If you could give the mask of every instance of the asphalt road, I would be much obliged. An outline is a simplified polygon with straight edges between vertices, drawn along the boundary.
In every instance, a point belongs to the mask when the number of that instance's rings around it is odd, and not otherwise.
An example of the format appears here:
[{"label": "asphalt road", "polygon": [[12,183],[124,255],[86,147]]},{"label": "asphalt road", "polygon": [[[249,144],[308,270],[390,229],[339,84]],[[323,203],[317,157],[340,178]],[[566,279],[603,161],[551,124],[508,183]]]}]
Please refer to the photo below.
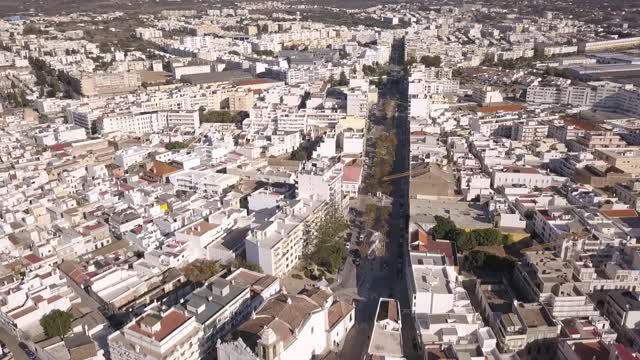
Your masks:
[{"label": "asphalt road", "polygon": [[10,333],[6,330],[0,326],[0,341],[4,342],[11,352],[16,360],[28,360],[28,358],[24,352],[18,347],[18,340],[16,336]]},{"label": "asphalt road", "polygon": [[[403,264],[408,253],[406,241],[407,235],[406,220],[408,213],[408,177],[394,180],[391,194],[393,198],[391,222],[389,228],[387,251],[385,256],[370,260],[363,258],[360,266],[356,267],[349,257],[333,288],[336,297],[348,301],[353,300],[356,304],[356,322],[346,339],[340,354],[340,359],[362,359],[366,354],[379,297],[391,297],[399,300],[402,311],[402,328],[405,357],[410,360],[423,358],[413,346],[416,335],[410,309],[409,296],[402,265],[399,269],[397,264]],[[393,172],[398,173],[407,171],[409,166],[409,128],[406,114],[398,113],[395,123],[398,142]],[[380,96],[379,104],[383,104],[386,99],[393,96],[406,103],[406,93],[400,83],[393,87],[387,87]]]}]

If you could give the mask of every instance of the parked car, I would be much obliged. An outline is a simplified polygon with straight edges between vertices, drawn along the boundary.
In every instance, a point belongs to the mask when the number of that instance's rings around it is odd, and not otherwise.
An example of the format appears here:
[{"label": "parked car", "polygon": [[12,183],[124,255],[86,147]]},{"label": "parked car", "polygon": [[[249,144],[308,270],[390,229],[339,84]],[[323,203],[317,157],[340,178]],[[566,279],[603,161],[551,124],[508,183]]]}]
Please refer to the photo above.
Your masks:
[{"label": "parked car", "polygon": [[30,360],[34,360],[38,359],[35,353],[29,348],[27,344],[23,342],[19,342],[18,345],[20,347]]}]

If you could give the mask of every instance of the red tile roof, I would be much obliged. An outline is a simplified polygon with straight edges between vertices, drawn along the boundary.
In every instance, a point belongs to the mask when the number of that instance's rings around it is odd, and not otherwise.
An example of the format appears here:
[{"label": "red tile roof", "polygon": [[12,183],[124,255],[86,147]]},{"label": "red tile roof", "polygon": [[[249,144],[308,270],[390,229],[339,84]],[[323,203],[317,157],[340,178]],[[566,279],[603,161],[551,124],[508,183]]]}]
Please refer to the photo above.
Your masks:
[{"label": "red tile roof", "polygon": [[454,265],[454,254],[453,245],[451,241],[445,240],[436,240],[429,234],[423,229],[418,229],[418,238],[419,244],[417,250],[422,252],[438,254],[444,255],[448,259],[449,264]]},{"label": "red tile roof", "polygon": [[47,299],[47,303],[50,304],[56,301],[61,299],[62,297],[58,295],[55,295]]},{"label": "red tile roof", "polygon": [[243,86],[256,85],[272,83],[278,82],[276,80],[266,79],[247,79],[245,80],[239,80],[235,82],[236,86]]},{"label": "red tile roof", "polygon": [[93,231],[101,228],[106,226],[107,225],[99,222],[95,224],[85,225],[83,228],[88,231]]},{"label": "red tile roof", "polygon": [[514,104],[509,104],[507,105],[486,106],[478,108],[478,112],[483,113],[492,113],[500,111],[507,112],[516,112],[521,111],[525,109],[523,106]]},{"label": "red tile roof", "polygon": [[343,171],[343,182],[350,182],[357,183],[361,181],[362,174],[362,170],[363,170],[362,166],[354,165],[347,165],[349,166],[344,166]]},{"label": "red tile roof", "polygon": [[71,146],[71,143],[64,143],[60,144],[56,144],[49,146],[49,149],[54,152],[58,152],[62,151],[67,148]]},{"label": "red tile roof", "polygon": [[601,214],[602,213],[608,217],[612,218],[627,217],[637,217],[638,213],[634,210],[630,209],[622,209],[620,210],[601,210]]},{"label": "red tile roof", "polygon": [[139,334],[147,337],[152,338],[156,341],[161,342],[165,338],[171,334],[187,321],[189,318],[181,312],[176,310],[172,310],[164,315],[160,321],[160,330],[159,330],[153,334],[151,334],[141,329],[141,328],[137,322],[129,326],[129,329]]},{"label": "red tile roof", "polygon": [[41,262],[43,259],[41,257],[37,256],[34,254],[29,254],[23,257],[24,259],[32,264],[35,264]]},{"label": "red tile roof", "polygon": [[581,342],[575,343],[573,349],[578,359],[585,360],[609,360],[609,352],[602,342],[598,341],[594,341],[592,342]]},{"label": "red tile roof", "polygon": [[10,317],[14,319],[14,320],[22,317],[36,310],[37,308],[34,306],[30,306],[28,307],[23,309],[15,313],[11,314],[10,313]]}]

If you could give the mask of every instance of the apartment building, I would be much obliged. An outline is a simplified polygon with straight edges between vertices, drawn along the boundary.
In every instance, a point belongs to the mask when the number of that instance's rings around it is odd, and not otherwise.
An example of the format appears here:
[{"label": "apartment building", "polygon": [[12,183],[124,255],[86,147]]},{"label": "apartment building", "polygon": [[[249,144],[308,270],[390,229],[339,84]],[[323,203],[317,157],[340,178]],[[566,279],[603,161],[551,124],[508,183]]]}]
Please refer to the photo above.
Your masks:
[{"label": "apartment building", "polygon": [[477,86],[473,88],[472,95],[472,99],[476,102],[481,105],[485,104],[498,103],[503,102],[503,97],[499,90],[495,88],[488,86]]},{"label": "apartment building", "polygon": [[612,290],[607,293],[604,310],[604,313],[611,322],[613,328],[619,330],[625,328],[634,329],[640,326],[640,295],[637,291],[619,290]]},{"label": "apartment building", "polygon": [[162,38],[162,31],[154,28],[136,28],[134,31],[135,36],[144,40],[147,40],[155,38]]},{"label": "apartment building", "polygon": [[532,354],[539,348],[546,352],[554,347],[553,343],[559,334],[560,328],[546,308],[538,303],[523,303],[516,300],[511,289],[503,280],[483,280],[476,283],[476,295],[480,302],[481,313],[489,320],[489,325],[495,334],[498,341],[498,347],[501,352],[515,352],[530,346]]},{"label": "apartment building", "polygon": [[548,136],[548,125],[535,120],[519,120],[513,122],[511,134],[511,139],[518,141],[531,142],[535,141],[540,140]]},{"label": "apartment building", "polygon": [[549,57],[560,55],[576,54],[578,51],[578,46],[573,45],[559,45],[548,43],[537,43],[535,46],[535,53],[540,56]]},{"label": "apartment building", "polygon": [[198,324],[202,327],[203,333],[201,340],[200,348],[206,352],[212,349],[218,340],[237,327],[241,322],[245,320],[253,309],[252,307],[250,286],[245,284],[235,284],[234,280],[229,280],[221,278],[214,278],[201,287],[195,290],[185,298],[185,300],[181,306],[190,314],[194,316]]},{"label": "apartment building", "polygon": [[579,284],[573,281],[573,267],[567,262],[549,252],[530,252],[525,255],[524,261],[516,266],[514,277],[516,283],[530,302],[540,302],[545,305],[554,318],[559,319],[578,317],[583,318],[599,317],[599,312],[591,301],[581,289]]},{"label": "apartment building", "polygon": [[342,188],[342,192],[345,196],[349,196],[351,198],[356,198],[358,194],[363,181],[364,166],[359,160],[355,160],[350,163],[344,165],[343,169]]},{"label": "apartment building", "polygon": [[575,140],[571,140],[567,142],[567,148],[571,151],[590,151],[596,149],[611,149],[626,148],[627,144],[619,135],[611,131],[586,131],[582,136],[577,136]]},{"label": "apartment building", "polygon": [[487,137],[498,137],[511,138],[512,128],[514,120],[518,120],[518,117],[513,115],[503,115],[501,116],[477,116],[470,119],[469,124],[470,129],[477,133],[481,134]]},{"label": "apartment building", "polygon": [[554,243],[562,239],[571,231],[571,227],[580,227],[575,221],[576,219],[571,207],[559,207],[550,207],[546,209],[539,209],[533,213],[533,218],[534,232],[545,242],[549,242]]},{"label": "apartment building", "polygon": [[110,95],[130,92],[136,90],[141,86],[142,82],[140,72],[132,72],[106,73],[84,73],[77,78],[73,78],[72,85],[75,91],[85,96]]},{"label": "apartment building", "polygon": [[342,199],[342,189],[343,167],[341,163],[332,164],[328,162],[317,162],[309,161],[305,163],[304,167],[298,174],[298,193],[300,198],[309,199],[313,198],[324,201],[328,201],[335,204],[340,204]]},{"label": "apartment building", "polygon": [[367,117],[369,108],[368,93],[368,88],[352,88],[347,91],[347,115],[350,116]]},{"label": "apartment building", "polygon": [[365,148],[366,137],[364,131],[364,130],[348,128],[342,132],[342,144],[343,154],[351,154],[355,155],[362,154]]},{"label": "apartment building", "polygon": [[142,315],[138,317],[122,329],[109,336],[108,341],[112,360],[197,360],[201,358],[200,340],[204,334],[201,325],[196,321],[196,317],[178,308],[171,308],[165,311],[159,308],[151,308]]},{"label": "apartment building", "polygon": [[247,261],[260,266],[266,274],[278,276],[288,273],[299,261],[305,248],[311,245],[307,243],[309,232],[314,224],[322,217],[327,206],[327,202],[313,199],[298,199],[284,204],[278,213],[269,219],[261,222],[251,230],[245,241],[245,245]]},{"label": "apartment building", "polygon": [[595,52],[614,49],[634,47],[640,44],[640,37],[628,37],[630,38],[615,39],[611,40],[591,41],[582,41],[578,43],[578,52],[580,53]]},{"label": "apartment building", "polygon": [[538,187],[543,188],[552,184],[553,180],[552,176],[543,174],[538,170],[534,168],[515,166],[507,166],[502,168],[494,168],[491,175],[492,187],[495,189],[500,186],[505,185],[512,185],[517,184],[532,187]]},{"label": "apartment building", "polygon": [[540,104],[561,104],[582,107],[593,107],[605,110],[613,110],[616,104],[619,100],[618,94],[625,86],[621,84],[608,81],[598,81],[596,82],[591,82],[586,86],[531,86],[527,88],[526,99],[527,103]]},{"label": "apartment building", "polygon": [[129,148],[117,151],[114,155],[114,163],[124,169],[127,169],[133,165],[141,163],[146,161],[148,154],[153,151],[153,148],[144,146],[134,146]]},{"label": "apartment building", "polygon": [[594,156],[598,159],[605,161],[609,166],[613,166],[627,173],[634,174],[640,174],[640,151],[636,148],[606,148],[604,149],[598,148],[594,150]]},{"label": "apartment building", "polygon": [[201,170],[189,169],[191,170],[183,170],[172,173],[169,177],[169,182],[175,186],[177,190],[198,192],[202,194],[215,196],[223,193],[223,191],[236,184],[240,181],[240,177],[235,175],[219,173],[215,172],[213,169]]},{"label": "apartment building", "polygon": [[66,115],[67,123],[72,124],[78,126],[82,128],[86,131],[88,135],[94,135],[98,132],[97,121],[100,115],[99,112],[94,110],[87,107],[81,107],[77,108],[66,108]]},{"label": "apartment building", "polygon": [[87,137],[85,129],[76,125],[68,124],[64,124],[37,131],[34,135],[35,144],[47,145],[48,146],[56,144],[63,143],[86,140]]},{"label": "apartment building", "polygon": [[624,203],[631,206],[633,209],[640,210],[640,203],[637,201],[640,197],[640,182],[636,181],[630,181],[628,182],[620,183],[613,185],[612,191],[617,198]]}]

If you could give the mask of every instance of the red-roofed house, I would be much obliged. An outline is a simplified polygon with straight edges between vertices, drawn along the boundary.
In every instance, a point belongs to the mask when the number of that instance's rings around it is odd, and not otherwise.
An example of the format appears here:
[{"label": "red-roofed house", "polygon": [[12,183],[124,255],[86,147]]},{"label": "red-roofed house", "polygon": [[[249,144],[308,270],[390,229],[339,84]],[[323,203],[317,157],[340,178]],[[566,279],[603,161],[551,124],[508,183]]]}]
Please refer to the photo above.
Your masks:
[{"label": "red-roofed house", "polygon": [[359,189],[362,183],[363,171],[363,166],[359,163],[354,162],[344,166],[343,170],[342,187],[343,193],[351,197],[357,197]]},{"label": "red-roofed house", "polygon": [[200,340],[203,335],[202,327],[196,322],[196,318],[176,308],[173,308],[163,313],[158,309],[149,310],[119,331],[110,335],[108,339],[112,360],[124,360],[141,358],[150,359],[173,359],[196,360],[201,358]]},{"label": "red-roofed house", "polygon": [[411,251],[422,252],[430,254],[435,254],[444,255],[447,261],[448,265],[454,265],[455,261],[453,245],[452,241],[444,240],[437,240],[423,229],[419,227],[418,232],[418,241],[411,243]]}]

